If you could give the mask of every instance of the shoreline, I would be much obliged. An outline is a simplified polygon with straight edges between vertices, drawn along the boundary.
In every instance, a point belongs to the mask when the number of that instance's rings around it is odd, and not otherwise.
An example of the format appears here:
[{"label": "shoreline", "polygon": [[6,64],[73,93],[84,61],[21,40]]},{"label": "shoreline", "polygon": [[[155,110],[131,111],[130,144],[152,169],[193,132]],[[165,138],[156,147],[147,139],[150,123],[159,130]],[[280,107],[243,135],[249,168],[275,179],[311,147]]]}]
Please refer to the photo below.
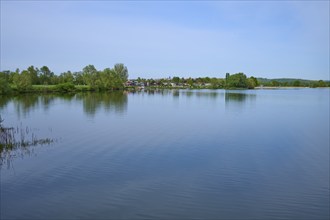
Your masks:
[{"label": "shoreline", "polygon": [[286,87],[280,86],[279,87],[263,86],[264,87],[259,86],[252,89],[238,88],[214,88],[199,86],[201,87],[180,87],[170,86],[160,87],[156,86],[134,87],[130,86],[119,89],[109,90],[103,90],[92,88],[88,86],[82,85],[75,86],[70,88],[59,89],[59,88],[53,85],[39,86],[41,85],[35,85],[28,89],[29,90],[20,91],[13,87],[10,92],[6,93],[0,93],[0,95],[4,95],[27,94],[68,94],[84,92],[109,92],[128,91],[132,91],[155,90],[161,90],[165,89],[170,90],[176,90],[180,89],[185,90],[199,90],[203,89],[214,90],[220,90],[218,89],[225,90],[277,90],[300,89],[330,89],[330,87],[298,87],[290,86]]}]

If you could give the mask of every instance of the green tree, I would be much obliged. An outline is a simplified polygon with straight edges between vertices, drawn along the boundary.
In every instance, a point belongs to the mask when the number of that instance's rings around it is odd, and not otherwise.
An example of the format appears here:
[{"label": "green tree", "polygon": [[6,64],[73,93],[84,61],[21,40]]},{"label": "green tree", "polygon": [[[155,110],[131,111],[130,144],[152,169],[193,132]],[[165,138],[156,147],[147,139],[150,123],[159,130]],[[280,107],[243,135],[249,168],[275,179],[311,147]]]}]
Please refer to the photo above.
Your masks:
[{"label": "green tree", "polygon": [[18,74],[14,76],[14,85],[17,87],[18,91],[22,91],[24,92],[30,90],[32,86],[32,81],[30,73],[26,70],[25,70],[20,74]]},{"label": "green tree", "polygon": [[180,78],[175,76],[175,77],[172,78],[172,82],[177,84],[180,83]]},{"label": "green tree", "polygon": [[42,66],[44,67],[41,67],[39,72],[41,73],[39,75],[40,83],[44,85],[48,85],[53,84],[54,78],[54,73],[46,66]]},{"label": "green tree", "polygon": [[191,88],[194,84],[194,80],[192,78],[188,78],[187,81],[187,83]]},{"label": "green tree", "polygon": [[1,76],[5,81],[9,82],[9,78],[10,78],[11,71],[7,70],[0,72]]},{"label": "green tree", "polygon": [[248,90],[249,89],[254,89],[257,85],[256,86],[256,81],[250,77],[250,78],[247,79]]},{"label": "green tree", "polygon": [[229,79],[230,75],[229,73],[226,73],[225,78],[225,82],[227,88],[227,83]]},{"label": "green tree", "polygon": [[107,89],[111,89],[113,85],[111,84],[113,83],[112,76],[113,74],[111,69],[109,68],[107,68],[105,69],[99,73],[99,77],[96,81],[97,89],[103,90]]},{"label": "green tree", "polygon": [[213,77],[215,78],[210,78],[210,82],[208,82],[212,85],[211,86],[210,88],[214,89],[223,88],[225,84],[225,80],[224,79],[220,79]]},{"label": "green tree", "polygon": [[226,84],[226,88],[248,88],[248,83],[246,75],[243,73],[235,73],[237,74],[230,75],[227,77]]},{"label": "green tree", "polygon": [[226,77],[225,78],[226,80],[229,79],[230,73],[226,73]]},{"label": "green tree", "polygon": [[[7,82],[8,80],[9,86],[11,84],[15,84],[13,83],[14,75],[16,75],[20,73],[20,72],[18,68],[14,71],[16,72],[9,71],[9,74],[6,78]],[[6,73],[5,71],[4,73]]]},{"label": "green tree", "polygon": [[124,83],[121,75],[113,69],[107,68],[97,74],[99,75],[98,76],[95,82],[95,89],[102,90],[114,90],[121,89],[124,87]]},{"label": "green tree", "polygon": [[82,73],[83,72],[74,72],[73,74],[74,80],[74,84],[77,85],[83,85],[84,83],[84,79]]},{"label": "green tree", "polygon": [[116,75],[119,76],[120,79],[124,82],[126,82],[128,78],[128,71],[127,67],[123,64],[122,63],[118,63],[116,64],[115,64],[113,69]]},{"label": "green tree", "polygon": [[203,79],[203,83],[211,83],[211,78],[209,77],[204,77]]},{"label": "green tree", "polygon": [[258,82],[257,78],[256,78],[252,76],[249,78],[249,79],[253,81],[255,86],[259,86],[259,82]]},{"label": "green tree", "polygon": [[98,72],[94,66],[95,65],[89,65],[83,68],[83,74],[84,84],[91,86],[92,88],[96,87],[96,83],[97,75]]},{"label": "green tree", "polygon": [[59,82],[62,83],[69,83],[73,84],[74,80],[74,77],[72,73],[70,72],[72,71],[66,71],[68,72],[61,73],[59,77]]},{"label": "green tree", "polygon": [[10,88],[9,82],[8,79],[9,78],[7,74],[3,72],[0,72],[0,94],[4,94],[9,93],[11,89]]},{"label": "green tree", "polygon": [[322,80],[319,80],[318,83],[318,87],[326,87],[326,83]]},{"label": "green tree", "polygon": [[298,80],[295,80],[292,85],[295,87],[299,87],[301,84],[302,83]]},{"label": "green tree", "polygon": [[38,75],[39,69],[34,67],[33,65],[29,66],[27,69],[27,73],[30,77],[31,79],[31,83],[35,85],[40,83],[39,77]]},{"label": "green tree", "polygon": [[[108,72],[109,77],[110,75],[111,86],[110,88],[108,87],[110,89],[114,90],[118,89],[122,89],[124,86],[124,82],[126,81],[127,77],[123,77],[122,73],[119,72],[114,69],[107,70]],[[128,77],[128,73],[126,73],[127,75]]]},{"label": "green tree", "polygon": [[281,85],[280,84],[278,81],[274,80],[271,81],[271,86],[277,87]]}]

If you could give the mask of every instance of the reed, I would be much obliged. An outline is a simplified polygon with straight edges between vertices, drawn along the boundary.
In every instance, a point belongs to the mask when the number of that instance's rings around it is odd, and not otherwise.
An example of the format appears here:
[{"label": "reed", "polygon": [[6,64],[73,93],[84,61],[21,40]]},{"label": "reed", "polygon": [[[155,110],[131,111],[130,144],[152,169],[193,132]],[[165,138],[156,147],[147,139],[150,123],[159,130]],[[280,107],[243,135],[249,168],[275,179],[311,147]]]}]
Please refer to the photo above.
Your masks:
[{"label": "reed", "polygon": [[1,161],[8,158],[14,150],[25,149],[31,146],[42,145],[50,144],[54,142],[54,139],[50,138],[41,138],[43,139],[38,138],[31,128],[27,127],[23,127],[23,125],[18,126],[14,128],[15,127],[10,127],[8,128],[3,126],[3,120],[0,114],[0,164],[1,166]]}]

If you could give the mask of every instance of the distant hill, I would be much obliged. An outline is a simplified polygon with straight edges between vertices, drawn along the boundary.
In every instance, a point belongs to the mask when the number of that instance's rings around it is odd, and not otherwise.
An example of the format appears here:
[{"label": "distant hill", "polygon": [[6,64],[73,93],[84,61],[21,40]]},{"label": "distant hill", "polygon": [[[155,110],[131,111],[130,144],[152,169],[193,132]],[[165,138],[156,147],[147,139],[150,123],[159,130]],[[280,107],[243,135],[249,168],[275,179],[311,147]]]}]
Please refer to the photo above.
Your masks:
[{"label": "distant hill", "polygon": [[275,79],[261,78],[257,78],[259,84],[266,86],[295,86],[314,87],[323,87],[330,86],[330,81],[316,80],[311,80],[292,78],[273,78]]},{"label": "distant hill", "polygon": [[277,78],[273,79],[263,78],[257,78],[257,80],[261,83],[268,83],[274,81],[276,81],[280,83],[292,83],[296,81],[299,81],[303,83],[308,83],[317,81],[319,80],[308,80],[304,79],[290,78]]}]

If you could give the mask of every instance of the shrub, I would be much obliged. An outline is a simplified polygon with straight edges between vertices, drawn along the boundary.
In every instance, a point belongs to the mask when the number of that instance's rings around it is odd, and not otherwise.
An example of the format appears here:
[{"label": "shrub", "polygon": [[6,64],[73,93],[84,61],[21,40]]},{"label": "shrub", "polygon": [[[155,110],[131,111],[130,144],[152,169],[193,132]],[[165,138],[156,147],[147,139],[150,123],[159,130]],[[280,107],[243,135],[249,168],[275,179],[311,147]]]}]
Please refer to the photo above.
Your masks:
[{"label": "shrub", "polygon": [[75,90],[75,86],[71,83],[67,82],[68,83],[63,83],[56,85],[56,89],[60,92],[70,92]]}]

